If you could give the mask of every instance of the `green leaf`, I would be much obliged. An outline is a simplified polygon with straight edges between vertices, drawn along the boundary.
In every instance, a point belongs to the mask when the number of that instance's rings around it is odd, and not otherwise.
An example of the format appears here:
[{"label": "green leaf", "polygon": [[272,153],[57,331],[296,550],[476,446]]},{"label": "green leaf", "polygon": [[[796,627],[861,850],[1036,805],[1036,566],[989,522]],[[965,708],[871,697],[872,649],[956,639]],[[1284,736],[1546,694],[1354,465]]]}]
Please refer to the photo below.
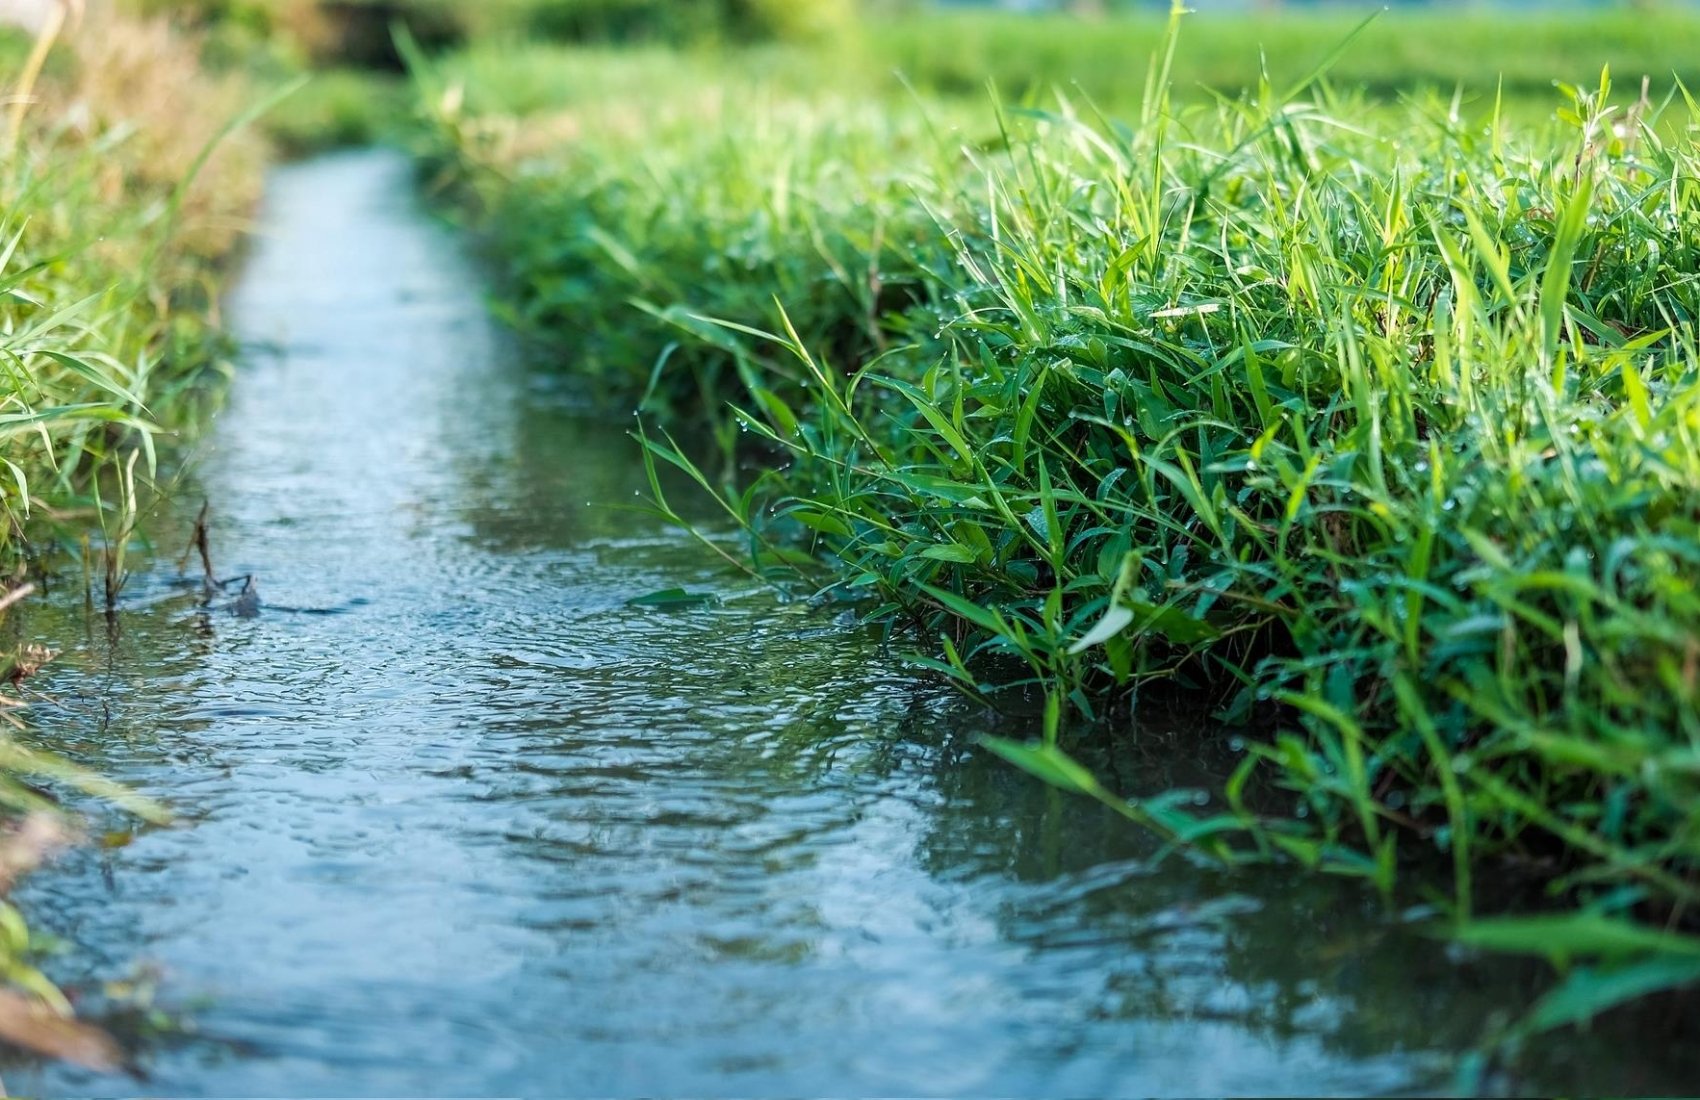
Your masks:
[{"label": "green leaf", "polygon": [[1627,919],[1589,913],[1565,915],[1498,918],[1472,921],[1457,928],[1451,935],[1460,943],[1492,951],[1563,957],[1614,957],[1651,952],[1700,959],[1700,937],[1690,937],[1652,928]]},{"label": "green leaf", "polygon": [[1565,301],[1570,285],[1572,265],[1587,227],[1587,218],[1592,200],[1593,178],[1591,174],[1584,174],[1559,218],[1547,263],[1541,282],[1540,312],[1544,357],[1549,362],[1554,358],[1562,333]]},{"label": "green leaf", "polygon": [[893,378],[879,377],[872,379],[876,384],[893,390],[903,395],[927,421],[932,428],[951,448],[965,464],[972,466],[974,459],[974,451],[967,441],[945,415],[938,409],[927,395],[914,386]]},{"label": "green leaf", "polygon": [[1069,648],[1069,654],[1076,655],[1105,642],[1118,635],[1135,620],[1136,616],[1133,610],[1121,605],[1113,605],[1107,609],[1096,625]]},{"label": "green leaf", "polygon": [[715,602],[716,597],[709,593],[693,593],[680,588],[672,588],[651,593],[627,600],[628,607],[669,608],[693,607],[706,605]]},{"label": "green leaf", "polygon": [[1154,631],[1175,644],[1188,645],[1213,640],[1220,637],[1220,631],[1208,622],[1169,606],[1152,605],[1139,601],[1129,601],[1128,605],[1141,619],[1140,629]]},{"label": "green leaf", "polygon": [[946,611],[979,627],[989,633],[1001,637],[1007,636],[1009,630],[1000,615],[949,591],[929,585],[921,585],[920,589],[944,607]]},{"label": "green leaf", "polygon": [[1631,410],[1637,425],[1644,430],[1650,426],[1653,416],[1646,385],[1633,363],[1626,358],[1621,366],[1621,373]]},{"label": "green leaf", "polygon": [[140,396],[83,359],[57,351],[41,350],[42,354],[101,389],[140,409],[145,409],[145,402]]},{"label": "green leaf", "polygon": [[964,564],[971,564],[978,560],[978,553],[970,547],[955,543],[930,546],[920,552],[920,558]]},{"label": "green leaf", "polygon": [[1700,959],[1690,955],[1658,955],[1640,961],[1610,968],[1578,968],[1537,1004],[1524,1025],[1530,1032],[1539,1032],[1591,1019],[1616,1006],[1652,994],[1700,981]]},{"label": "green leaf", "polygon": [[1047,783],[1060,789],[1099,798],[1107,797],[1107,793],[1088,770],[1052,744],[1018,742],[987,735],[980,738],[979,743],[1000,757]]},{"label": "green leaf", "polygon": [[849,539],[853,533],[849,525],[838,518],[822,512],[803,510],[789,512],[790,518],[818,532]]}]

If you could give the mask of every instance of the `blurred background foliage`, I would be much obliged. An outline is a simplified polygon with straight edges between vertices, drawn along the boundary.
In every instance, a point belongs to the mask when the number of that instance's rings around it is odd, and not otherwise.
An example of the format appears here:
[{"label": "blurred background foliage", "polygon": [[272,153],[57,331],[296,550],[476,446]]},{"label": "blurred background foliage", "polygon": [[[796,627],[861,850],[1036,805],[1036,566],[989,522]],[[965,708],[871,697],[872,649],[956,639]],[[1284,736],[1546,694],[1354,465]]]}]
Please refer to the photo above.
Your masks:
[{"label": "blurred background foliage", "polygon": [[[1149,58],[1163,36],[1164,16],[1153,6],[1087,4],[1071,10],[1017,11],[998,6],[886,0],[112,0],[142,15],[166,15],[201,38],[207,63],[280,79],[307,66],[331,73],[280,113],[286,146],[369,140],[373,113],[397,106],[380,81],[354,82],[346,74],[400,72],[392,31],[401,24],[428,54],[471,46],[534,49],[565,45],[665,45],[703,50],[738,48],[740,68],[792,68],[810,89],[829,84],[848,94],[908,96],[905,85],[932,95],[986,102],[990,88],[1004,101],[1049,101],[1057,89],[1118,114],[1139,101]],[[1479,104],[1496,96],[1552,104],[1555,81],[1590,84],[1607,65],[1625,89],[1645,75],[1660,89],[1700,83],[1700,11],[1691,5],[1601,4],[1552,10],[1438,3],[1400,6],[1377,17],[1329,70],[1331,82],[1390,100],[1420,88],[1455,89]],[[1195,101],[1252,90],[1265,75],[1279,88],[1301,79],[1326,60],[1373,8],[1349,4],[1200,5],[1173,71],[1173,94]]]},{"label": "blurred background foliage", "polygon": [[168,14],[240,45],[262,40],[302,51],[314,61],[385,67],[397,61],[390,38],[391,27],[400,22],[427,49],[457,45],[474,38],[503,35],[567,42],[665,42],[807,40],[846,30],[856,12],[855,0],[484,0],[474,3],[467,0],[129,0],[141,15]]},{"label": "blurred background foliage", "polygon": [[[560,85],[577,87],[571,51],[606,47],[679,50],[712,56],[799,94],[833,93],[866,101],[909,102],[918,92],[933,103],[1051,105],[1058,94],[1122,119],[1138,110],[1149,59],[1163,37],[1164,17],[1157,4],[1057,4],[1043,10],[911,0],[103,0],[134,16],[165,18],[199,45],[202,62],[210,70],[233,72],[257,87],[278,86],[311,69],[312,83],[269,112],[264,128],[284,155],[297,155],[393,137],[414,118],[393,31],[401,25],[426,54],[460,53],[491,72],[466,86],[491,111],[522,112],[561,99]],[[1181,102],[1254,92],[1265,76],[1276,89],[1293,85],[1327,62],[1330,82],[1385,103],[1432,89],[1455,95],[1465,112],[1502,101],[1525,122],[1552,116],[1556,82],[1590,85],[1607,66],[1631,98],[1645,75],[1657,95],[1700,84],[1700,10],[1690,5],[1597,4],[1550,9],[1448,4],[1405,4],[1380,13],[1338,57],[1335,48],[1358,30],[1370,8],[1351,4],[1200,4],[1174,66],[1171,94]]]}]

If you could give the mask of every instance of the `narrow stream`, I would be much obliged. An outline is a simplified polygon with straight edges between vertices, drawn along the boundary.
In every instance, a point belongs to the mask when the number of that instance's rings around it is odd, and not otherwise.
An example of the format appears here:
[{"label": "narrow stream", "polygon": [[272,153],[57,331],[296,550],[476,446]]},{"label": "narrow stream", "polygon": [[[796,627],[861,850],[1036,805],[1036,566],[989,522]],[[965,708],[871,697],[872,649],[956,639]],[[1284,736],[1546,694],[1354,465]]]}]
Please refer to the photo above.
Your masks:
[{"label": "narrow stream", "polygon": [[[1387,1093],[1445,1088],[1453,1061],[1540,971],[1459,966],[1355,888],[1287,872],[1228,876],[1170,858],[1096,807],[1046,790],[972,748],[987,719],[953,695],[917,679],[830,612],[782,602],[743,581],[685,536],[636,509],[645,480],[620,418],[587,417],[544,375],[519,363],[483,311],[478,271],[412,199],[409,165],[397,154],[362,151],[278,171],[261,240],[227,309],[248,361],[181,507],[214,502],[213,551],[224,574],[254,573],[268,609],[254,620],[197,610],[168,558],[133,580],[113,629],[67,592],[26,624],[67,651],[40,681],[36,725],[55,746],[175,805],[181,824],[75,853],[31,882],[20,899],[39,923],[73,945],[55,971],[74,985],[157,967],[164,1001],[191,1010],[193,1034],[155,1039],[141,1056],[149,1092],[182,1095]],[[1552,1082],[1654,1092],[1687,1072],[1604,1033],[1551,1046],[1537,1062]],[[144,1087],[63,1067],[6,1068],[13,1088],[56,1094]],[[1158,790],[1189,751],[1156,734],[1122,784]],[[719,593],[718,604],[674,610],[629,607],[629,599],[674,586]]]}]

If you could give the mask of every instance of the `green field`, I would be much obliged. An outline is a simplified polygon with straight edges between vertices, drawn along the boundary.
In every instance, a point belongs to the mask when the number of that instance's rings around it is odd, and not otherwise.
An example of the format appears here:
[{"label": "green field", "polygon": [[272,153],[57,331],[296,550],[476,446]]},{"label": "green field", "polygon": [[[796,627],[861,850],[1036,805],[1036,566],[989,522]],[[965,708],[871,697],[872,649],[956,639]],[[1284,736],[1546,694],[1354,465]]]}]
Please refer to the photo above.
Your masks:
[{"label": "green field", "polygon": [[[1326,65],[1332,82],[1392,100],[1419,88],[1463,91],[1467,102],[1481,104],[1501,89],[1510,97],[1550,99],[1555,82],[1593,83],[1606,65],[1627,88],[1648,75],[1663,91],[1676,76],[1693,85],[1700,69],[1691,45],[1700,37],[1700,16],[1681,8],[1659,10],[1605,9],[1560,13],[1446,8],[1392,11],[1314,9],[1198,14],[1189,19],[1185,43],[1172,68],[1173,94],[1188,98],[1253,91],[1264,74],[1280,89]],[[871,57],[931,89],[978,94],[991,79],[1007,97],[1075,89],[1099,102],[1116,106],[1136,103],[1143,92],[1147,59],[1160,45],[1165,27],[1161,18],[1121,18],[1084,26],[1076,19],[985,13],[966,17],[945,13],[874,25],[867,36]],[[1338,46],[1362,27],[1351,47],[1333,57]]]}]

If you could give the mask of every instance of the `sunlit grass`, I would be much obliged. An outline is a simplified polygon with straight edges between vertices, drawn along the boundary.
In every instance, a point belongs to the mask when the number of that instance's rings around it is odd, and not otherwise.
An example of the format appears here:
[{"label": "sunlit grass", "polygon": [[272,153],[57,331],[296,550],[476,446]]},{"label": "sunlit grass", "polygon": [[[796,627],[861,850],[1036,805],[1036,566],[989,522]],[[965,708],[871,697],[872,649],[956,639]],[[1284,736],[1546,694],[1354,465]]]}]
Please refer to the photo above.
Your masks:
[{"label": "sunlit grass", "polygon": [[[161,25],[119,21],[51,26],[31,48],[8,43],[9,97],[0,132],[0,553],[8,579],[0,589],[0,618],[32,593],[48,545],[73,531],[94,532],[102,547],[103,597],[110,608],[124,582],[125,547],[134,531],[139,486],[160,469],[160,437],[194,425],[210,397],[205,381],[219,366],[222,346],[212,328],[218,268],[234,247],[259,188],[258,147],[222,131],[240,113],[248,93],[236,83],[205,77],[193,47]],[[152,820],[164,820],[160,809],[23,742],[24,682],[54,655],[37,642],[0,658],[0,894],[74,835],[51,791],[81,790]],[[112,1070],[123,1056],[106,1036],[74,1021],[71,1003],[36,968],[41,948],[16,910],[0,899],[0,1039],[33,1052]]]},{"label": "sunlit grass", "polygon": [[235,82],[215,83],[200,74],[193,49],[159,25],[95,23],[78,28],[55,47],[47,76],[21,93],[26,104],[0,171],[6,206],[0,220],[0,360],[7,368],[0,382],[5,449],[0,481],[0,551],[16,556],[56,513],[88,509],[95,472],[142,454],[145,474],[155,467],[157,433],[192,423],[203,373],[219,363],[219,346],[205,320],[216,295],[214,271],[236,243],[258,194],[260,156],[255,146],[240,140],[224,143],[204,168],[197,168],[224,125],[242,110],[246,94]]},{"label": "sunlit grass", "polygon": [[[1608,961],[1573,978],[1528,1026],[1551,1026],[1693,976],[1690,939],[1614,941],[1632,918],[1679,922],[1697,894],[1700,661],[1700,349],[1700,206],[1692,104],[1593,87],[1554,92],[1542,124],[1442,92],[1384,109],[1299,73],[1203,104],[1173,101],[1165,56],[1132,106],[1105,113],[1067,93],[1022,110],[854,95],[787,70],[734,77],[706,60],[580,53],[498,74],[491,54],[421,73],[441,166],[478,205],[513,318],[559,346],[563,364],[660,413],[671,432],[711,431],[759,465],[723,487],[659,434],[647,436],[649,457],[690,469],[748,532],[756,569],[862,600],[866,616],[922,650],[918,661],[980,696],[1023,687],[1050,700],[1037,746],[993,745],[1016,762],[1225,860],[1282,858],[1420,894],[1436,857],[1450,867],[1449,912],[1466,919],[1484,896],[1483,875],[1586,915],[1557,933],[1479,924],[1476,942]],[[1213,809],[1122,802],[1071,765],[1061,748],[1082,718],[1114,732],[1119,706],[1152,691],[1181,692],[1256,736]]]}]

